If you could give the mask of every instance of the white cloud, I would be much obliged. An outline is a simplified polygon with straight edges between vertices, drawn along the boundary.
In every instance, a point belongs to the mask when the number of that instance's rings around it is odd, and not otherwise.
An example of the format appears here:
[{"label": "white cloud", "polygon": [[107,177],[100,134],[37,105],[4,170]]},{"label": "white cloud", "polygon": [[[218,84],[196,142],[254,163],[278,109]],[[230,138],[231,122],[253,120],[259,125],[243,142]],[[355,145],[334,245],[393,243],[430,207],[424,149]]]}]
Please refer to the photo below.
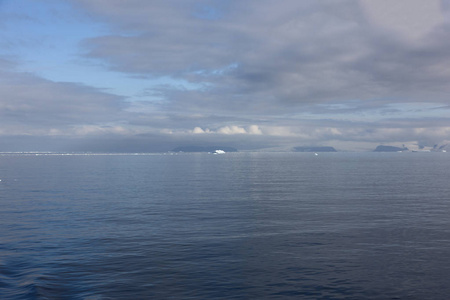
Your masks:
[{"label": "white cloud", "polygon": [[291,136],[292,137],[297,136],[301,136],[301,134],[299,133],[294,133],[291,128],[292,127],[286,126],[266,126],[264,129],[267,134],[271,136],[276,136],[287,137]]},{"label": "white cloud", "polygon": [[261,135],[263,134],[260,128],[258,128],[260,127],[256,125],[253,125],[249,126],[247,130],[249,134]]},{"label": "white cloud", "polygon": [[237,134],[247,134],[248,132],[244,128],[237,126],[226,126],[222,127],[217,130],[217,133],[230,135]]},{"label": "white cloud", "polygon": [[73,128],[73,130],[72,134],[84,136],[87,135],[93,135],[114,134],[128,135],[132,132],[130,130],[125,128],[121,126],[108,126],[88,125],[84,125],[80,126],[77,126]]},{"label": "white cloud", "polygon": [[195,127],[193,131],[194,134],[201,134],[206,132],[201,128],[199,127]]},{"label": "white cloud", "polygon": [[210,128],[203,129],[200,127],[195,127],[191,132],[194,134],[200,134],[211,133],[213,134],[232,135],[246,134],[251,135],[262,135],[263,133],[259,127],[258,125],[251,125],[246,128],[234,125],[230,125],[232,126],[224,126],[214,130],[208,129]]}]

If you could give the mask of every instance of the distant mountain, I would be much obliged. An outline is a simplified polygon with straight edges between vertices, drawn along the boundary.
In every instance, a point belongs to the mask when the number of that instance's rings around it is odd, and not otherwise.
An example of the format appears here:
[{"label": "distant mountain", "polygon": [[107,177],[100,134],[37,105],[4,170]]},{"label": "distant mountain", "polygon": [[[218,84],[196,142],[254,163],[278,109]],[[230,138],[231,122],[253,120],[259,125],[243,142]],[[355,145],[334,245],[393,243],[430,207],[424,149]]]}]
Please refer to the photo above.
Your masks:
[{"label": "distant mountain", "polygon": [[408,151],[409,149],[405,147],[402,148],[393,146],[389,146],[379,145],[379,147],[378,145],[374,151],[375,152],[395,152],[404,151]]},{"label": "distant mountain", "polygon": [[295,147],[292,149],[296,152],[338,152],[334,149],[336,148],[325,146],[327,147]]},{"label": "distant mountain", "polygon": [[172,152],[214,152],[217,150],[222,150],[226,152],[237,152],[238,150],[234,148],[230,147],[218,146],[182,146],[173,149]]}]

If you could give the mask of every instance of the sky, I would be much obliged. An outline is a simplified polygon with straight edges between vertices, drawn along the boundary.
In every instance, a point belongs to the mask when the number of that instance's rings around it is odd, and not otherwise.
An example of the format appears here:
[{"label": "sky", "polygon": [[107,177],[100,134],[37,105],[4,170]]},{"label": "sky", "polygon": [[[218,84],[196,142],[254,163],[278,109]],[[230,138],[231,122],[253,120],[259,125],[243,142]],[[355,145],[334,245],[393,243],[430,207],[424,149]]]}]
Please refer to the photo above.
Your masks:
[{"label": "sky", "polygon": [[0,151],[89,151],[112,152],[159,152],[190,145],[235,147],[240,150],[267,151],[286,151],[299,146],[331,146],[342,151],[371,151],[378,145],[417,147],[450,144],[450,0],[247,0],[0,0]]}]

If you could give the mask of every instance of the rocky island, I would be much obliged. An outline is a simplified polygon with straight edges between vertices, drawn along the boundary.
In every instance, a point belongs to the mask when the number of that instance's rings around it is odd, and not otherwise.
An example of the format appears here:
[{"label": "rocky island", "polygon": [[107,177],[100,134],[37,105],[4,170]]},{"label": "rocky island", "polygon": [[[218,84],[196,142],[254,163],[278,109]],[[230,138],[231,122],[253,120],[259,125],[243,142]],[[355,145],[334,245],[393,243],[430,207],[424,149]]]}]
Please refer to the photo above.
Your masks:
[{"label": "rocky island", "polygon": [[375,152],[395,152],[408,151],[409,149],[405,147],[400,148],[402,147],[389,146],[379,145],[379,147],[378,145],[374,151]]}]

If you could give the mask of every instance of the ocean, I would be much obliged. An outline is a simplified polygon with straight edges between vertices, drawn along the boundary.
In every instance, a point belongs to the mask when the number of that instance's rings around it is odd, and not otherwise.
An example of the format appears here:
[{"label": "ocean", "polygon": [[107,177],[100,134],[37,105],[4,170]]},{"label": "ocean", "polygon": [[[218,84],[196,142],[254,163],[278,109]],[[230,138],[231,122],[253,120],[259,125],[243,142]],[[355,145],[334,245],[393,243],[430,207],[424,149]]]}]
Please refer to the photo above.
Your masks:
[{"label": "ocean", "polygon": [[0,154],[0,299],[448,299],[450,292],[450,155],[446,153],[288,153],[228,153],[220,155],[204,154],[91,155],[15,154]]}]

